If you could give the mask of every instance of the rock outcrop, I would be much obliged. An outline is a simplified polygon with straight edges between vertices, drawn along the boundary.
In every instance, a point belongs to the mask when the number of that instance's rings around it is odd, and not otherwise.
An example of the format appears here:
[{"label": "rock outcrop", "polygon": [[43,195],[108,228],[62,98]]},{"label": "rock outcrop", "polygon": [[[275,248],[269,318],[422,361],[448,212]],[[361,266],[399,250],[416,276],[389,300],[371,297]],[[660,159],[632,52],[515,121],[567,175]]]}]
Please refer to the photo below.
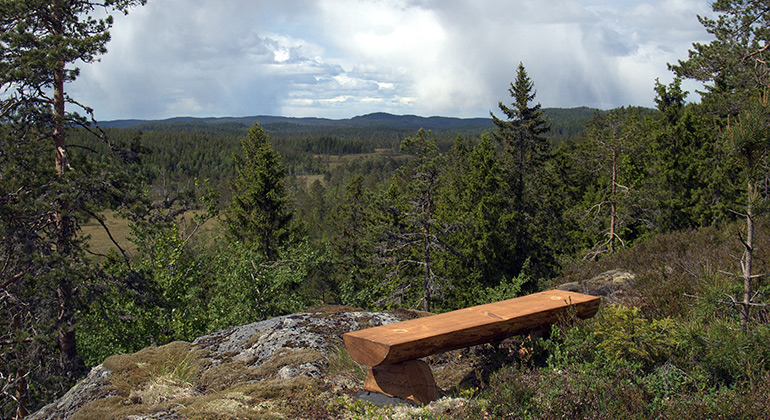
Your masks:
[{"label": "rock outcrop", "polygon": [[[109,357],[61,398],[33,414],[29,419],[182,419],[235,418],[274,419],[297,418],[340,418],[340,406],[353,404],[354,396],[361,389],[367,370],[353,361],[343,347],[341,336],[346,332],[400,321],[420,314],[407,311],[380,313],[333,308],[329,310],[288,315],[216,332],[200,337],[191,343],[175,342],[159,347],[146,348],[136,353]],[[446,356],[431,358],[437,378],[443,377],[455,382],[472,376],[471,358]],[[444,400],[439,405],[463,405],[462,401]],[[457,366],[452,359],[463,360],[464,366]],[[453,366],[452,372],[444,368],[449,365]]]},{"label": "rock outcrop", "polygon": [[602,273],[590,279],[580,281],[561,284],[557,288],[563,290],[587,294],[594,296],[601,296],[605,298],[605,303],[611,304],[622,303],[625,296],[634,286],[635,282],[635,274],[628,271],[616,269]]}]

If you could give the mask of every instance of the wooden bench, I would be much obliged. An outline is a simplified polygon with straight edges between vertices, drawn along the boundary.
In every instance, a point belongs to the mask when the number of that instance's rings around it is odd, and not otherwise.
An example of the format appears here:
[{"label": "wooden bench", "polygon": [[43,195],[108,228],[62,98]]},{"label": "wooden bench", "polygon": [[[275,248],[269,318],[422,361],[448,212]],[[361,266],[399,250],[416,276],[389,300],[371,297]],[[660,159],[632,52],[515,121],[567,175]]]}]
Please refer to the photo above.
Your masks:
[{"label": "wooden bench", "polygon": [[427,363],[416,359],[434,354],[480,344],[498,341],[517,334],[522,334],[551,325],[561,317],[572,314],[580,318],[591,318],[599,308],[600,298],[579,293],[559,290],[552,290],[507,300],[347,333],[343,337],[347,349],[353,360],[371,368],[364,385],[364,390],[382,393],[422,404],[438,399],[439,392]]}]

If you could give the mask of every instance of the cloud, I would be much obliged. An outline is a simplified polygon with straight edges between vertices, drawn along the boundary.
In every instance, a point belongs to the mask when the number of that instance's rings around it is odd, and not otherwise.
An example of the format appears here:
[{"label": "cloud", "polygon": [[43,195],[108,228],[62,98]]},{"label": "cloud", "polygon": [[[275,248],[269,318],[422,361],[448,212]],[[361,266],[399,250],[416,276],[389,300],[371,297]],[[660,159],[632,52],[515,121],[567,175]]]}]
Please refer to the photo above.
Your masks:
[{"label": "cloud", "polygon": [[583,105],[606,108],[630,104],[652,106],[654,79],[671,80],[665,64],[686,57],[691,43],[709,41],[695,14],[709,14],[709,4],[699,0],[610,1],[594,0],[557,0],[546,2],[498,0],[293,0],[277,2],[238,0],[164,0],[135,9],[127,16],[116,16],[109,51],[98,64],[83,66],[81,78],[70,86],[72,96],[96,109],[98,118],[162,118],[183,115],[210,116],[272,114],[342,118],[377,111],[426,115],[485,116],[500,101],[509,102],[508,88],[519,62],[523,62],[537,89],[537,100],[545,106],[566,107]]}]

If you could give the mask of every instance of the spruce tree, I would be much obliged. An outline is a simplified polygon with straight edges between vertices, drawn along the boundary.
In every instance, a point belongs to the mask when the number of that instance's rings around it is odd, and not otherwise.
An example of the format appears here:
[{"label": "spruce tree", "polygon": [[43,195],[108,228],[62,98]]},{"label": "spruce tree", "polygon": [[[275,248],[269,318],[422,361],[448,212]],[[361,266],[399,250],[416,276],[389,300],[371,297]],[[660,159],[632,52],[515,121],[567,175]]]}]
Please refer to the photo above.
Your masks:
[{"label": "spruce tree", "polygon": [[511,84],[509,92],[513,100],[512,107],[505,106],[501,101],[498,106],[508,119],[503,121],[490,112],[497,131],[495,136],[504,146],[506,151],[514,161],[513,176],[516,207],[520,210],[525,199],[525,185],[529,181],[527,175],[534,168],[543,163],[550,156],[550,141],[542,135],[550,130],[549,126],[539,103],[533,106],[529,105],[535,98],[534,84],[529,77],[522,63],[520,63],[517,70],[516,82]]},{"label": "spruce tree", "polygon": [[250,129],[246,137],[241,140],[243,154],[235,155],[236,176],[231,186],[233,193],[226,215],[227,233],[232,240],[239,241],[248,247],[256,246],[268,261],[275,261],[279,248],[289,240],[292,217],[289,206],[289,200],[286,194],[284,183],[285,172],[279,153],[273,150],[269,141],[269,137],[257,122]]},{"label": "spruce tree", "polygon": [[330,221],[332,232],[330,244],[335,255],[339,269],[338,271],[342,302],[348,305],[363,306],[370,305],[373,300],[373,293],[372,281],[377,277],[373,275],[374,255],[374,249],[379,227],[376,222],[376,215],[372,208],[374,199],[371,191],[364,186],[364,175],[357,175],[351,179],[345,187],[345,192],[337,201],[337,206],[333,211]]},{"label": "spruce tree", "polygon": [[437,216],[443,220],[451,220],[458,226],[450,235],[449,242],[460,257],[446,263],[452,273],[446,276],[453,279],[454,288],[451,293],[456,306],[465,307],[487,302],[479,301],[485,296],[481,292],[484,288],[496,286],[515,275],[509,271],[514,250],[508,236],[511,221],[506,194],[508,188],[491,134],[484,133],[475,145],[471,139],[459,138],[449,153],[445,178],[437,202]]},{"label": "spruce tree", "polygon": [[548,203],[547,198],[542,195],[548,192],[544,187],[547,177],[545,164],[551,156],[551,141],[543,135],[551,129],[539,103],[533,106],[529,105],[535,98],[534,85],[521,62],[517,68],[516,81],[510,85],[509,92],[513,100],[510,108],[499,101],[498,107],[508,119],[503,120],[490,113],[497,130],[494,137],[504,146],[506,181],[511,189],[510,196],[511,227],[508,233],[514,250],[515,257],[511,262],[512,270],[517,274],[528,258],[535,254],[542,254],[539,249],[543,247],[546,238],[535,238],[529,229],[536,227],[538,214],[543,212],[542,206]]}]

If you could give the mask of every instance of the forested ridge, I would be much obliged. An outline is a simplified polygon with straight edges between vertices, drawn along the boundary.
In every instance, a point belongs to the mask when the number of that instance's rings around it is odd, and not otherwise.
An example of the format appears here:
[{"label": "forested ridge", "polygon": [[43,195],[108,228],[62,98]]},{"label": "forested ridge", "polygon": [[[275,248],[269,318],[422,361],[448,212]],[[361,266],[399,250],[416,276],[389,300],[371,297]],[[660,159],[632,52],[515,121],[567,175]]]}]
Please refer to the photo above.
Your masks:
[{"label": "forested ridge", "polygon": [[[769,176],[770,102],[766,55],[770,20],[763,2],[716,1],[713,6],[718,18],[700,20],[716,41],[694,45],[689,57],[671,65],[672,83],[654,83],[655,109],[631,106],[608,110],[541,108],[534,87],[550,81],[531,79],[523,63],[514,70],[508,95],[490,106],[491,118],[469,120],[376,114],[340,120],[257,117],[96,123],[89,109],[66,96],[64,85],[78,76],[68,65],[92,61],[105,50],[111,19],[87,19],[95,2],[0,2],[0,73],[3,92],[0,135],[0,417],[22,417],[60,395],[105,357],[179,340],[190,341],[202,334],[320,305],[344,305],[378,311],[402,307],[438,312],[506,299],[621,268],[636,273],[634,289],[587,321],[564,320],[545,338],[521,342],[528,350],[511,352],[477,388],[452,390],[477,402],[464,415],[479,418],[681,418],[759,418],[770,409],[770,363],[767,265]],[[698,102],[681,88],[684,78],[706,83]],[[145,1],[110,1],[111,11],[127,12]],[[106,228],[114,216],[122,222],[123,237]],[[94,236],[101,235],[109,246],[95,246]]]},{"label": "forested ridge", "polygon": [[[233,155],[241,150],[240,139],[245,136],[251,124],[259,123],[270,137],[273,148],[281,154],[289,175],[319,175],[330,174],[329,161],[335,157],[346,155],[348,161],[366,154],[399,155],[400,142],[421,128],[431,129],[439,148],[445,152],[452,147],[458,135],[476,138],[493,127],[491,119],[464,119],[433,117],[434,123],[429,123],[429,118],[381,114],[376,118],[367,116],[341,120],[300,119],[302,123],[293,122],[296,118],[269,117],[221,118],[180,118],[161,121],[133,121],[129,124],[121,121],[100,123],[109,138],[125,143],[141,138],[141,145],[147,149],[142,162],[142,169],[150,184],[164,182],[176,185],[185,185],[197,178],[217,185],[222,194],[228,195],[228,180],[232,179],[235,169]],[[545,109],[551,128],[550,138],[556,143],[571,137],[577,137],[585,128],[585,124],[598,110],[586,108],[568,109]],[[79,130],[71,134],[73,144],[90,147],[99,147],[99,141],[86,130]]]}]

